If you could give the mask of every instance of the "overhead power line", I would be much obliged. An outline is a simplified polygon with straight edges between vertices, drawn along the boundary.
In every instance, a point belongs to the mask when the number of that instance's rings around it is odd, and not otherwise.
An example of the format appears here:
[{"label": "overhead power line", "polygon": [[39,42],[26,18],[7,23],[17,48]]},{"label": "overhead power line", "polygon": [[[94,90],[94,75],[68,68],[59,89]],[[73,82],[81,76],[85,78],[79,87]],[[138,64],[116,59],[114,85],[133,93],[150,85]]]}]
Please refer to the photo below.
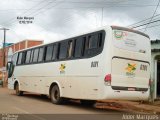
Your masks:
[{"label": "overhead power line", "polygon": [[[99,6],[98,8],[102,7],[100,8],[104,7],[102,8],[111,7],[153,7],[157,5],[146,5],[132,4],[117,4],[119,5],[115,4],[104,4],[100,3],[104,6]],[[0,9],[0,12],[5,12],[12,11],[10,12],[19,11],[28,11],[31,10],[29,11],[33,10],[31,11],[35,10],[39,10],[34,8],[32,9],[28,8],[27,10],[27,8],[23,9],[24,8],[20,8],[18,9]],[[67,7],[69,8],[56,8],[59,9],[75,9],[71,7]],[[77,7],[80,8],[88,8],[88,7]],[[54,2],[52,1],[51,1],[49,2]],[[89,7],[89,9],[90,8],[92,7]],[[87,1],[86,3],[88,3]]]},{"label": "overhead power line", "polygon": [[[140,21],[127,26],[128,27],[134,26],[135,25],[146,21],[151,19],[153,17],[149,17],[149,18],[144,19]],[[160,14],[158,14],[154,16],[154,18],[158,16],[160,16]]]},{"label": "overhead power line", "polygon": [[[34,16],[36,16],[42,12],[47,11],[47,10],[56,7],[58,5],[64,2],[64,1],[58,2],[53,5],[51,3],[53,3],[56,2],[56,0],[49,3],[47,6],[43,6],[43,7],[41,7],[41,8],[33,13],[30,14],[34,14]],[[44,10],[44,11],[40,11],[40,10]],[[46,7],[49,7],[49,8],[46,8]],[[52,5],[51,7],[50,5]],[[46,9],[44,9],[45,7]],[[50,7],[49,6],[50,6]],[[36,14],[35,14],[36,13]]]},{"label": "overhead power line", "polygon": [[151,22],[159,6],[160,0],[159,0],[155,10],[152,17],[151,18],[148,24],[147,24],[145,29],[144,32],[146,31],[148,26]]},{"label": "overhead power line", "polygon": [[[150,28],[159,27],[160,25],[160,24],[151,26],[147,27]],[[136,30],[141,30],[145,29],[145,27],[143,28],[138,29]]]},{"label": "overhead power line", "polygon": [[154,21],[143,24],[133,27],[131,28],[136,28],[140,27],[153,23],[159,22],[160,20],[155,20],[157,21]]}]

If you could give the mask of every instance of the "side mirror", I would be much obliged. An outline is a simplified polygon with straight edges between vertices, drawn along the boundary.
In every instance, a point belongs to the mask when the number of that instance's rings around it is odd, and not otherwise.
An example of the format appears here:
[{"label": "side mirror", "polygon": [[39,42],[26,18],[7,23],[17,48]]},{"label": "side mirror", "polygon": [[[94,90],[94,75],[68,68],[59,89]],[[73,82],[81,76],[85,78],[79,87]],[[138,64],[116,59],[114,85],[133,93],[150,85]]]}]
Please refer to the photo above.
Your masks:
[{"label": "side mirror", "polygon": [[8,72],[8,77],[9,79],[12,75],[14,70],[14,67],[13,62],[8,62],[6,68]]},{"label": "side mirror", "polygon": [[7,62],[6,70],[8,71],[10,67],[11,63],[12,62]]}]

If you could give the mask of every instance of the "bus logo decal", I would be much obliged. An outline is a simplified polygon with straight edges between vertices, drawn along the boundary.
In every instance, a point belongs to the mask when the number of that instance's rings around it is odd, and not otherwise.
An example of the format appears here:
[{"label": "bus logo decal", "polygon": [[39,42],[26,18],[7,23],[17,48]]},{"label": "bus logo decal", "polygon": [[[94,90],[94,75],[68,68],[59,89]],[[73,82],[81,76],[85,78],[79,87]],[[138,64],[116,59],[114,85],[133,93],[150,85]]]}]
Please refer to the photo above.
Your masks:
[{"label": "bus logo decal", "polygon": [[126,74],[127,76],[134,77],[135,75],[135,73],[134,73],[136,69],[136,64],[134,64],[128,63],[128,66],[124,69],[127,71]]},{"label": "bus logo decal", "polygon": [[127,33],[123,31],[116,30],[115,32],[114,30],[114,35],[117,40],[119,40],[123,38],[125,36],[127,36]]},{"label": "bus logo decal", "polygon": [[65,64],[61,64],[60,69],[59,67],[60,73],[60,74],[64,74],[65,72],[66,65]]}]

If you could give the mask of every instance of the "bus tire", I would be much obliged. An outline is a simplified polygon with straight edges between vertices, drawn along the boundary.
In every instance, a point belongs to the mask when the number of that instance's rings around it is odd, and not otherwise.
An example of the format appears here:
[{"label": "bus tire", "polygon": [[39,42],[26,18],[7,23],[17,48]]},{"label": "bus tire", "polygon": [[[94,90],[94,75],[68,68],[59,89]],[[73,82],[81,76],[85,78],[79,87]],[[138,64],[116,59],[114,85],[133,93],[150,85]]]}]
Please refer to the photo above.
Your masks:
[{"label": "bus tire", "polygon": [[23,95],[23,91],[20,91],[19,88],[19,84],[17,83],[15,87],[16,95],[18,96],[22,96]]},{"label": "bus tire", "polygon": [[80,100],[81,104],[81,105],[88,106],[95,106],[93,105],[97,102],[94,100]]},{"label": "bus tire", "polygon": [[53,104],[62,104],[63,100],[64,99],[60,97],[60,91],[58,86],[56,85],[54,85],[51,89],[50,95],[51,101]]}]

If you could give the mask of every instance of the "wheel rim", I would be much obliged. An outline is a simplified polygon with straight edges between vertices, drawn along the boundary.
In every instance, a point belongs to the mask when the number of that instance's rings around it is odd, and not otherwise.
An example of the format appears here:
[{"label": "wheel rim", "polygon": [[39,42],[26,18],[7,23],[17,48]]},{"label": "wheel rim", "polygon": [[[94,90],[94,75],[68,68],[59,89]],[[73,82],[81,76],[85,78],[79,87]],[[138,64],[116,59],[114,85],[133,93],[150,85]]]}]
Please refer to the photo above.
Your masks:
[{"label": "wheel rim", "polygon": [[59,98],[60,97],[58,88],[56,87],[54,87],[52,91],[52,100],[56,102]]},{"label": "wheel rim", "polygon": [[54,93],[54,98],[57,100],[59,96],[58,93],[58,91],[56,89]]}]

